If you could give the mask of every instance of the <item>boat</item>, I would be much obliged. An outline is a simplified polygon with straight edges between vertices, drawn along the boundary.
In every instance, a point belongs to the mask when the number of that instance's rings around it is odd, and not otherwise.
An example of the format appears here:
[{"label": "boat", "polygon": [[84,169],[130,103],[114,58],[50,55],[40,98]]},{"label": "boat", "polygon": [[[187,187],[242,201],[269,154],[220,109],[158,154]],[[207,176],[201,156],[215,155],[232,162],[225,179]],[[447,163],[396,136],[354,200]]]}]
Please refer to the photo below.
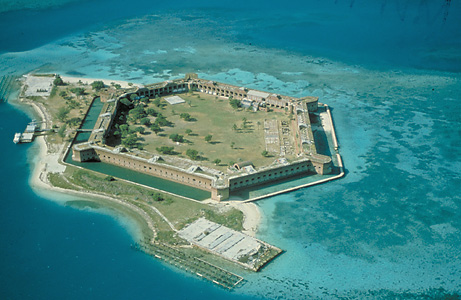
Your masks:
[{"label": "boat", "polygon": [[15,135],[13,141],[15,144],[19,143],[22,135],[21,133],[15,133]]}]

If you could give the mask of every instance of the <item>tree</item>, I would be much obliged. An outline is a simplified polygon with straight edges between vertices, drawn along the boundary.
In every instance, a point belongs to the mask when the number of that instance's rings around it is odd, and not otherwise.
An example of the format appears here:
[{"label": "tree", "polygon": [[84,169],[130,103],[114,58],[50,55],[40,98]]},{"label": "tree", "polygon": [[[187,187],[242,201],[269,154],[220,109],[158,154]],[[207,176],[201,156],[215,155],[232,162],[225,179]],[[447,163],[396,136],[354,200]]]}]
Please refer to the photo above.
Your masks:
[{"label": "tree", "polygon": [[137,142],[137,136],[134,134],[129,134],[129,135],[121,140],[122,145],[127,146],[125,147],[131,148],[135,146]]},{"label": "tree", "polygon": [[267,157],[268,157],[269,153],[267,152],[269,151],[263,150],[261,154],[262,156]]},{"label": "tree", "polygon": [[94,90],[99,91],[99,90],[104,88],[105,86],[103,81],[94,81],[91,85]]},{"label": "tree", "polygon": [[180,118],[184,119],[186,121],[192,121],[193,119],[189,113],[181,113],[180,116]]},{"label": "tree", "polygon": [[161,99],[157,97],[153,102],[153,103],[156,107],[160,107],[161,105]]},{"label": "tree", "polygon": [[69,109],[65,107],[60,107],[58,110],[57,114],[57,118],[61,121],[64,122],[66,119],[69,112]]},{"label": "tree", "polygon": [[229,104],[230,104],[232,108],[237,109],[240,107],[241,107],[241,102],[239,100],[235,99],[231,99],[229,102]]},{"label": "tree", "polygon": [[173,124],[165,118],[163,115],[159,113],[157,116],[156,120],[155,120],[154,124],[156,124],[160,126],[169,126]]},{"label": "tree", "polygon": [[141,106],[136,106],[136,107],[130,110],[129,115],[134,121],[136,121],[143,118],[147,115],[143,107]]},{"label": "tree", "polygon": [[58,131],[58,135],[62,138],[66,137],[65,136],[66,130],[66,126],[67,128],[66,124],[63,124]]},{"label": "tree", "polygon": [[157,111],[156,113],[155,109],[151,108],[148,108],[146,111],[147,114],[155,117],[156,115],[157,117]]},{"label": "tree", "polygon": [[61,91],[59,94],[59,96],[63,98],[67,96],[67,95],[66,91]]},{"label": "tree", "polygon": [[164,196],[162,194],[158,193],[154,193],[152,194],[152,198],[155,202],[156,201],[160,202],[165,200]]},{"label": "tree", "polygon": [[53,82],[54,85],[57,86],[64,86],[65,84],[62,79],[59,75],[57,75]]},{"label": "tree", "polygon": [[162,146],[161,147],[157,147],[156,149],[159,153],[171,155],[172,154],[174,154],[174,147]]},{"label": "tree", "polygon": [[147,127],[151,125],[151,122],[149,118],[147,117],[145,117],[140,120],[140,124],[145,126]]},{"label": "tree", "polygon": [[219,165],[221,161],[221,159],[218,159],[218,158],[213,161],[213,162],[215,165]]},{"label": "tree", "polygon": [[209,134],[205,136],[205,141],[209,143],[212,139],[212,135]]},{"label": "tree", "polygon": [[242,119],[243,124],[242,122],[242,128],[246,129],[247,127],[247,119],[248,118],[244,117]]},{"label": "tree", "polygon": [[182,135],[176,134],[171,134],[169,137],[172,141],[182,143],[184,140]]},{"label": "tree", "polygon": [[126,98],[122,98],[121,100],[120,98],[120,103],[124,104],[125,106],[129,108],[133,106],[133,103],[129,100]]},{"label": "tree", "polygon": [[135,131],[141,134],[144,134],[145,132],[145,128],[140,126],[138,127],[137,128],[136,126]]},{"label": "tree", "polygon": [[161,127],[157,124],[152,124],[150,128],[156,135],[161,131],[162,131]]},{"label": "tree", "polygon": [[186,154],[189,157],[193,160],[197,160],[198,158],[198,151],[193,149],[187,149]]},{"label": "tree", "polygon": [[192,130],[190,129],[186,129],[185,132],[188,136],[189,135],[192,133]]},{"label": "tree", "polygon": [[238,130],[238,126],[235,124],[233,124],[233,127],[232,127],[234,131],[237,131]]},{"label": "tree", "polygon": [[230,146],[232,150],[233,148],[234,150],[235,143],[236,142],[231,142]]},{"label": "tree", "polygon": [[78,117],[73,117],[75,118],[71,118],[71,119],[66,121],[66,123],[70,125],[72,127],[74,127],[80,124],[82,120],[82,119]]},{"label": "tree", "polygon": [[70,91],[75,94],[78,95],[84,95],[85,93],[85,92],[84,88],[78,87],[74,88],[73,87]]}]

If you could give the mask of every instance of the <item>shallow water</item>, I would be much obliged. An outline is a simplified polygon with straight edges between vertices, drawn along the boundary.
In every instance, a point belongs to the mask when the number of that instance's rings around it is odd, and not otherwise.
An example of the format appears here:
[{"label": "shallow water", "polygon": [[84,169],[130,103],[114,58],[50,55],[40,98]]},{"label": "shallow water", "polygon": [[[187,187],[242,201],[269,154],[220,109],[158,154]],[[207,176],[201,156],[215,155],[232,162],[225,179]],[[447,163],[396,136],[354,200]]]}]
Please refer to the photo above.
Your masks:
[{"label": "shallow water", "polygon": [[[26,118],[4,119],[0,124],[9,130],[2,139],[6,153],[16,158],[6,162],[7,169],[22,172],[18,177],[7,177],[12,186],[1,185],[6,199],[17,198],[13,204],[2,199],[2,237],[8,237],[3,275],[13,272],[14,276],[1,276],[9,298],[16,298],[14,291],[24,277],[34,278],[21,289],[28,294],[63,296],[64,289],[41,291],[39,283],[49,283],[71,269],[71,281],[64,281],[70,297],[123,298],[135,295],[142,299],[150,299],[152,278],[167,277],[165,286],[155,285],[155,291],[170,298],[182,298],[186,290],[190,289],[190,299],[198,296],[238,298],[246,295],[271,299],[330,298],[340,297],[394,299],[461,292],[460,187],[461,112],[460,97],[461,44],[460,3],[455,1],[337,1],[288,2],[281,6],[273,2],[253,3],[244,9],[239,0],[210,5],[204,0],[180,10],[166,4],[162,7],[145,6],[142,11],[130,8],[125,11],[118,10],[122,2],[114,2],[115,15],[102,14],[98,23],[68,18],[69,25],[58,35],[48,36],[45,29],[27,27],[13,23],[10,14],[0,21],[11,26],[12,34],[2,51],[21,50],[0,55],[0,74],[22,73],[34,70],[82,76],[110,78],[146,83],[181,77],[184,73],[194,71],[204,78],[296,96],[313,95],[331,106],[347,174],[344,179],[258,202],[264,215],[260,238],[287,251],[258,274],[241,273],[249,281],[230,294],[207,283],[173,272],[156,261],[129,250],[131,239],[124,229],[108,217],[61,207],[37,197],[24,187],[28,171],[24,159],[27,146],[15,146],[10,141],[14,132],[27,122]],[[83,267],[65,252],[54,250],[65,242],[56,223],[68,228],[65,235],[80,242],[71,245],[76,252],[86,253],[89,262],[100,260],[104,253],[118,253],[116,259],[97,266],[88,263]],[[33,12],[35,20],[55,18],[56,12],[68,17],[73,6],[65,6],[52,13],[46,10]],[[95,12],[104,8],[104,1],[95,1],[91,4],[81,3],[80,9],[93,8]],[[34,41],[13,38],[21,30],[34,35]],[[56,261],[60,269],[50,273],[45,262]],[[36,246],[45,242],[55,246],[40,252]],[[17,214],[8,218],[7,207],[12,204]],[[18,233],[30,232],[28,236],[17,243]],[[16,184],[25,194],[13,194]],[[32,230],[25,220],[33,220],[36,230]],[[23,17],[31,12],[18,11],[16,16]],[[11,110],[10,106],[2,105],[1,111]],[[21,261],[37,265],[32,269]],[[168,288],[180,283],[181,289]],[[132,295],[121,290],[132,288]],[[139,278],[143,283],[133,288]]]}]

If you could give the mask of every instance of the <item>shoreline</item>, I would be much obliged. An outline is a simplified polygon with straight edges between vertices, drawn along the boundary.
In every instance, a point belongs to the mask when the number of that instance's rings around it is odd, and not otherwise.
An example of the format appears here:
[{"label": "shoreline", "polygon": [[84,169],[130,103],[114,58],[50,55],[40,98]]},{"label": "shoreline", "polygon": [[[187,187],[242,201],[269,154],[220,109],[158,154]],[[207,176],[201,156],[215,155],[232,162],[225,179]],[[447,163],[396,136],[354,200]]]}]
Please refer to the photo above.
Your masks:
[{"label": "shoreline", "polygon": [[123,88],[138,87],[143,87],[144,85],[132,82],[125,81],[121,80],[112,80],[108,79],[92,78],[79,77],[67,76],[61,76],[60,74],[61,79],[65,82],[69,83],[74,84],[78,83],[80,81],[84,84],[90,84],[95,81],[101,81],[106,85],[110,87],[111,83],[118,84]]}]

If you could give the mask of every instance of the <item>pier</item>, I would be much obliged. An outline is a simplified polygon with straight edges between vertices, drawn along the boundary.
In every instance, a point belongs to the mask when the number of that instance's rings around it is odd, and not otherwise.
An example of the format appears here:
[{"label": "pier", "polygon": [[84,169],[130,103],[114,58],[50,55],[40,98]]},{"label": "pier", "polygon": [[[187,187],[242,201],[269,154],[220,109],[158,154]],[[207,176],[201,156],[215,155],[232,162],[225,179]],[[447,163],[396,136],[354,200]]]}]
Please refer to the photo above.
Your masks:
[{"label": "pier", "polygon": [[36,134],[38,125],[34,120],[27,125],[25,131],[22,133],[15,133],[15,135],[13,141],[15,143],[28,143],[32,142]]},{"label": "pier", "polygon": [[5,76],[1,77],[0,82],[0,103],[3,102],[8,102],[8,98],[12,88],[12,84],[14,79],[14,76],[10,75]]}]

